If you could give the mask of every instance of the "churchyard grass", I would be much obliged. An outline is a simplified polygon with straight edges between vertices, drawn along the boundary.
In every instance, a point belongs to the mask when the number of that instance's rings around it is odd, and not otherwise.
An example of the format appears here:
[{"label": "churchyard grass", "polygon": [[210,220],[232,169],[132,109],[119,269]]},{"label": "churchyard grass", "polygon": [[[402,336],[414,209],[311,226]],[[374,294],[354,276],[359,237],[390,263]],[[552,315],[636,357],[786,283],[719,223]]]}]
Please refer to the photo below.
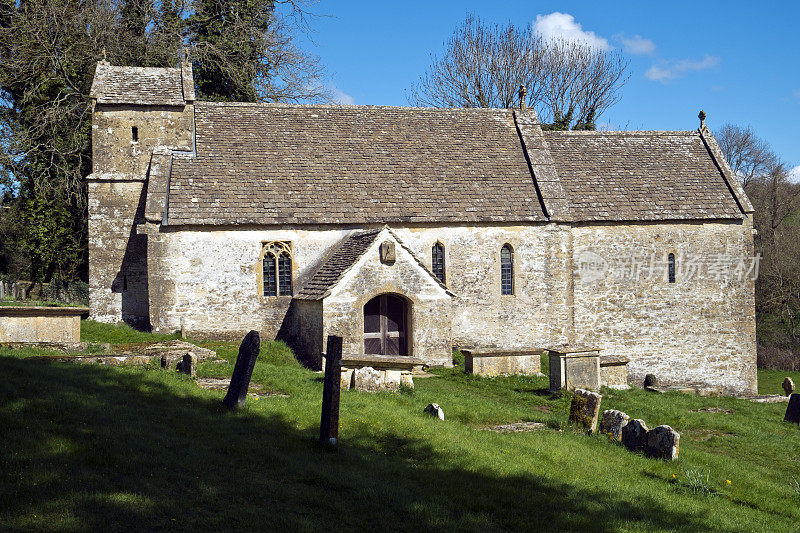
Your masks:
[{"label": "churchyard grass", "polygon": [[800,386],[800,372],[796,371],[773,370],[759,369],[758,374],[758,388],[760,394],[778,394],[783,395],[782,382],[787,377],[791,377],[796,386]]},{"label": "churchyard grass", "polygon": [[[463,375],[463,366],[431,370],[435,377],[416,379],[413,394],[341,392],[340,451],[331,454],[317,445],[323,375],[302,368],[283,344],[264,341],[252,382],[287,395],[250,398],[242,410],[230,414],[220,406],[224,391],[201,390],[189,376],[155,368],[77,365],[45,359],[22,359],[0,354],[0,530],[123,530],[130,529],[229,530],[369,529],[374,530],[651,530],[794,531],[800,516],[797,493],[791,482],[800,478],[800,428],[782,422],[785,404],[759,404],[731,398],[710,398],[683,394],[604,390],[602,409],[619,409],[654,426],[668,423],[681,433],[679,461],[669,462],[648,459],[598,437],[582,435],[566,426],[570,395],[549,395],[544,377],[483,378]],[[85,340],[126,344],[164,338],[89,323],[84,326]],[[231,375],[237,343],[207,342],[228,364],[201,363],[198,375]],[[500,434],[483,428],[518,421],[543,422],[547,427],[529,432]],[[687,472],[707,473],[709,492],[694,494]],[[443,423],[422,412],[429,402],[441,404],[447,418]]]}]

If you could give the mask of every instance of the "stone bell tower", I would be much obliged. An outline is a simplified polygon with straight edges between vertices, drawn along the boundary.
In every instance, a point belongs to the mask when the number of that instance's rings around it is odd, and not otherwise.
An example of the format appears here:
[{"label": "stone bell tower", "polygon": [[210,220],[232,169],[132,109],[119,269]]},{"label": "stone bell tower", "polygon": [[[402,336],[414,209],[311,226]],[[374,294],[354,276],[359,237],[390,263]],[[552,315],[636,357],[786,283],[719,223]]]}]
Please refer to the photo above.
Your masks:
[{"label": "stone bell tower", "polygon": [[147,268],[147,235],[137,235],[135,224],[144,217],[144,201],[154,149],[189,151],[193,150],[194,114],[194,90],[191,64],[185,62],[178,68],[116,67],[103,60],[97,66],[90,95],[93,107],[92,124],[93,172],[87,177],[89,210],[89,281],[91,318],[110,323],[125,322],[142,329],[149,329],[149,314]]}]

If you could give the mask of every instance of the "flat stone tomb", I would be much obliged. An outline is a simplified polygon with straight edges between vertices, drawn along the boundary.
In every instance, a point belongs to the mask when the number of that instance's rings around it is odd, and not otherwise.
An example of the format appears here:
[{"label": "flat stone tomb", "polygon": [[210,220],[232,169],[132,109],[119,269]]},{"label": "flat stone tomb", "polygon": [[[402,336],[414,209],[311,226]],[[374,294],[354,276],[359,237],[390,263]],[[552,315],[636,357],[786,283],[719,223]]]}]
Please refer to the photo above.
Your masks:
[{"label": "flat stone tomb", "polygon": [[461,351],[465,357],[465,373],[487,376],[516,375],[516,374],[533,375],[540,375],[541,357],[545,350],[505,351],[488,349],[484,350],[470,349]]},{"label": "flat stone tomb", "polygon": [[414,388],[412,370],[421,370],[424,361],[416,358],[404,356],[360,355],[343,357],[341,364],[341,379],[340,386],[342,390],[353,389],[374,392],[382,390],[399,390],[401,386]]},{"label": "flat stone tomb", "polygon": [[572,390],[579,389],[600,390],[600,358],[598,349],[574,347],[548,349],[549,355],[550,390],[554,392],[563,389]]}]

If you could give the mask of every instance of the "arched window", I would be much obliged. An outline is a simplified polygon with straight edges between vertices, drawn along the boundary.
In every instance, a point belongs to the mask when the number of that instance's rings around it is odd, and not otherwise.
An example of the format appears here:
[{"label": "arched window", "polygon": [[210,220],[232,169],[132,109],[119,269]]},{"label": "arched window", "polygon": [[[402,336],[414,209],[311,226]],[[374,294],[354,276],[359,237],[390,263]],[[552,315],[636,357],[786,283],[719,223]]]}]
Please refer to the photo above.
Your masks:
[{"label": "arched window", "polygon": [[445,283],[445,265],[444,246],[438,242],[432,246],[432,270],[434,275],[443,283]]},{"label": "arched window", "polygon": [[505,244],[501,249],[501,294],[505,295],[509,295],[513,294],[513,250],[509,244]]},{"label": "arched window", "polygon": [[262,255],[263,294],[265,297],[284,296],[292,296],[292,259],[290,243],[282,242],[269,242],[263,244]]},{"label": "arched window", "polygon": [[275,255],[270,251],[266,251],[263,260],[263,292],[264,296],[277,296],[277,283]]},{"label": "arched window", "polygon": [[668,283],[676,283],[676,268],[675,257],[674,253],[669,253],[667,262],[668,270]]},{"label": "arched window", "polygon": [[279,295],[284,296],[292,296],[292,280],[291,271],[292,273],[291,257],[288,252],[284,251],[278,256],[278,267]]}]

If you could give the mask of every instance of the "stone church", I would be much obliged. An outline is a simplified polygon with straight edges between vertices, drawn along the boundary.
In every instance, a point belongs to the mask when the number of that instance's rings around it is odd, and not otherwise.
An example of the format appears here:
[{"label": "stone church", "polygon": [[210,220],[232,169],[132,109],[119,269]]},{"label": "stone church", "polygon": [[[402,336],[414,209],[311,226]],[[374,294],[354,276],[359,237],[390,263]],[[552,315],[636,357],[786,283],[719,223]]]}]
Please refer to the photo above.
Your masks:
[{"label": "stone church", "polygon": [[628,358],[631,383],[653,372],[666,384],[702,384],[732,393],[756,391],[752,207],[704,123],[694,131],[544,131],[533,109],[437,109],[408,107],[218,103],[195,101],[191,65],[174,68],[131,68],[99,63],[93,85],[93,172],[89,177],[90,312],[96,320],[197,336],[238,338],[253,328],[265,337],[285,339],[302,359],[318,365],[328,334],[342,335],[345,354],[412,356],[432,365],[450,365],[452,347],[532,350],[564,345],[596,347],[606,354]]}]

